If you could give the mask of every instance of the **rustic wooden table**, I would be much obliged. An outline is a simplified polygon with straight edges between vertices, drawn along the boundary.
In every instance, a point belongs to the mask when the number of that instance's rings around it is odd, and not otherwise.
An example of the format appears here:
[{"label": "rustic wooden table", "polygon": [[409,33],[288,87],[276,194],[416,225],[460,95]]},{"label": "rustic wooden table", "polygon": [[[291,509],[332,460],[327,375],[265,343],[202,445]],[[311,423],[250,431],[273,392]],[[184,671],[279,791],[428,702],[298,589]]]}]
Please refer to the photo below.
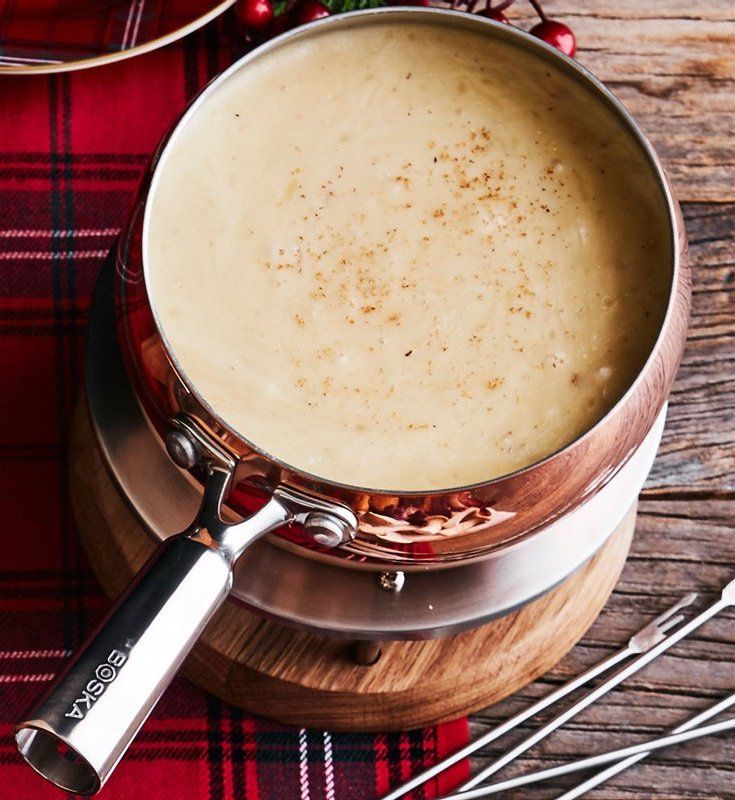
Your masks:
[{"label": "rustic wooden table", "polygon": [[[607,83],[631,110],[662,156],[683,207],[694,265],[693,313],[687,350],[671,400],[662,448],[641,498],[636,539],[621,581],[605,610],[579,646],[551,673],[505,702],[471,719],[472,734],[477,735],[612,651],[648,618],[691,589],[701,591],[700,606],[717,596],[722,585],[735,575],[735,466],[735,0],[547,0],[547,12],[573,26],[580,45],[578,59]],[[724,614],[570,724],[502,774],[512,775],[651,738],[735,689],[735,613]],[[735,799],[735,736],[705,739],[659,753],[590,793],[588,797],[609,800]],[[527,800],[556,797],[583,778],[574,775],[542,787],[518,790],[507,796]],[[485,751],[474,763],[475,769],[506,749],[499,747]],[[510,13],[514,20],[532,19],[519,0]]]}]

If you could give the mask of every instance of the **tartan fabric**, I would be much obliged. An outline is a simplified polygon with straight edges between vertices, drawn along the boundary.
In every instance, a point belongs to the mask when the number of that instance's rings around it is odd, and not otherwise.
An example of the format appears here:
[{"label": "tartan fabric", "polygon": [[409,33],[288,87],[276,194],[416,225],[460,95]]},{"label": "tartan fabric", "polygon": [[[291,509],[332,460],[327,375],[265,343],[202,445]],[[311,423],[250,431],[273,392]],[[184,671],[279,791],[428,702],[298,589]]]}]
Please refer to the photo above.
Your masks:
[{"label": "tartan fabric", "polygon": [[[0,407],[0,489],[4,519],[0,549],[0,774],[3,798],[38,800],[63,796],[22,763],[11,740],[12,727],[108,606],[94,580],[76,538],[66,488],[67,432],[80,377],[87,310],[97,271],[122,223],[140,174],[158,140],[197,89],[231,60],[219,27],[212,26],[174,46],[111,66],[60,75],[3,78],[0,94],[0,374],[3,380]],[[100,796],[109,800],[192,798],[356,800],[375,797],[467,740],[467,720],[399,735],[347,735],[293,729],[248,716],[177,678]],[[466,775],[463,763],[438,786],[431,784],[423,797],[448,790]]]},{"label": "tartan fabric", "polygon": [[0,0],[0,64],[6,59],[32,63],[36,60],[73,61],[125,50],[159,38],[182,28],[205,14],[217,4],[215,0]]}]

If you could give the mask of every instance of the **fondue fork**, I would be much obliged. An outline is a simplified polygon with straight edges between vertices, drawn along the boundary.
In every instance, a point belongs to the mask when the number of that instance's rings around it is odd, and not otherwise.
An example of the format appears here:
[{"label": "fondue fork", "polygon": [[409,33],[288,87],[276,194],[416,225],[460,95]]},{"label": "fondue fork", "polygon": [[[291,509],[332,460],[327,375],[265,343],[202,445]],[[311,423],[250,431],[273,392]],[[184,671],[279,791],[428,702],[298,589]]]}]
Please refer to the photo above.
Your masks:
[{"label": "fondue fork", "polygon": [[[567,764],[524,775],[513,779],[459,793],[444,796],[438,800],[474,800],[504,791],[539,782],[596,766],[640,755],[647,755],[652,751],[723,732],[735,729],[735,718],[731,717],[720,722],[677,733],[671,733],[665,736],[635,745],[604,753]],[[728,705],[735,702],[735,694],[715,706],[722,708],[724,702],[729,701]]]},{"label": "fondue fork", "polygon": [[696,593],[690,593],[641,629],[631,637],[626,646],[609,656],[580,675],[559,687],[530,706],[463,747],[445,759],[419,774],[384,796],[381,800],[396,800],[478,750],[499,738],[529,719],[633,655],[644,653],[665,639],[665,632],[683,620],[682,616],[673,617],[678,611],[692,603],[696,597]]},{"label": "fondue fork", "polygon": [[[555,800],[575,800],[593,788],[603,783],[638,762],[644,759],[650,754],[648,750],[642,753],[638,753],[613,764],[557,798]],[[697,728],[703,723],[735,704],[735,694],[732,694],[671,730],[672,735]]]},{"label": "fondue fork", "polygon": [[[663,634],[681,621],[684,617],[678,616],[673,619],[669,619],[662,624],[660,616],[653,624],[653,628],[649,631],[648,626],[641,631],[644,644],[640,656],[582,697],[572,706],[552,719],[546,724],[487,766],[474,776],[458,787],[457,792],[464,792],[478,785],[510,763],[523,753],[541,741],[616,687],[623,681],[647,665],[651,659],[650,654],[653,647],[659,644],[659,654],[678,641],[675,634],[665,639]],[[664,620],[681,607],[688,605],[695,599],[696,594],[689,594],[680,603],[664,615]]]},{"label": "fondue fork", "polygon": [[[574,706],[539,732],[543,734],[542,738],[552,730],[558,728],[560,723],[555,725],[560,719],[564,721],[578,712],[582,703],[585,708],[588,704],[589,697],[596,699],[613,687],[640,670],[675,644],[683,639],[726,608],[735,604],[735,578],[724,587],[719,599],[680,628],[664,638],[625,667],[618,672]],[[497,769],[496,764],[501,762],[495,762],[472,779],[461,786],[456,797],[464,797],[468,800],[473,797],[480,797],[484,795],[483,790],[475,790],[471,788]],[[534,743],[539,740],[538,733],[511,752],[515,754],[515,750],[524,751],[528,742]],[[496,787],[511,788],[506,781],[484,788],[499,791]],[[510,762],[504,757],[502,757],[502,766]],[[677,735],[685,736],[686,732]]]}]

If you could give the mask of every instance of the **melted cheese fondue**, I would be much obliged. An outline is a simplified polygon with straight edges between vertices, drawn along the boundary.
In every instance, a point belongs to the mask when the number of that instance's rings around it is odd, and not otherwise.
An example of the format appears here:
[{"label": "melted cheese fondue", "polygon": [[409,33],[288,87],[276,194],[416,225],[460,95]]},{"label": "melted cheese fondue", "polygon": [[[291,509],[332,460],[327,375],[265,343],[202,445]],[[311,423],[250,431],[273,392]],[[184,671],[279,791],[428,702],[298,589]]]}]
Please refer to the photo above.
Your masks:
[{"label": "melted cheese fondue", "polygon": [[160,162],[146,221],[146,269],[151,298],[165,336],[187,378],[222,419],[262,449],[299,469],[351,485],[397,490],[449,488],[497,477],[541,459],[572,441],[602,417],[629,387],[651,351],[661,322],[670,280],[668,231],[652,169],[615,115],[576,81],[493,37],[421,23],[383,20],[349,30],[329,31],[281,47],[231,75],[192,115]]}]

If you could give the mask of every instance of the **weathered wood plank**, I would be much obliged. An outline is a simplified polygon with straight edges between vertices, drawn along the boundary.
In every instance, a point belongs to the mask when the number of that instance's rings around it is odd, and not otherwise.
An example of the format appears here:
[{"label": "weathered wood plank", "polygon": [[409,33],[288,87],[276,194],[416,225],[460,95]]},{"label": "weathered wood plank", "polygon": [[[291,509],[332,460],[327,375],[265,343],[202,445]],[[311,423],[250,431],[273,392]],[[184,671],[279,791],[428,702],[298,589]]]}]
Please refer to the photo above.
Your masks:
[{"label": "weathered wood plank", "polygon": [[694,284],[692,317],[687,348],[672,395],[666,430],[660,452],[646,488],[646,496],[668,493],[673,489],[684,489],[688,492],[735,491],[735,204],[695,205],[684,208],[694,267]]}]

